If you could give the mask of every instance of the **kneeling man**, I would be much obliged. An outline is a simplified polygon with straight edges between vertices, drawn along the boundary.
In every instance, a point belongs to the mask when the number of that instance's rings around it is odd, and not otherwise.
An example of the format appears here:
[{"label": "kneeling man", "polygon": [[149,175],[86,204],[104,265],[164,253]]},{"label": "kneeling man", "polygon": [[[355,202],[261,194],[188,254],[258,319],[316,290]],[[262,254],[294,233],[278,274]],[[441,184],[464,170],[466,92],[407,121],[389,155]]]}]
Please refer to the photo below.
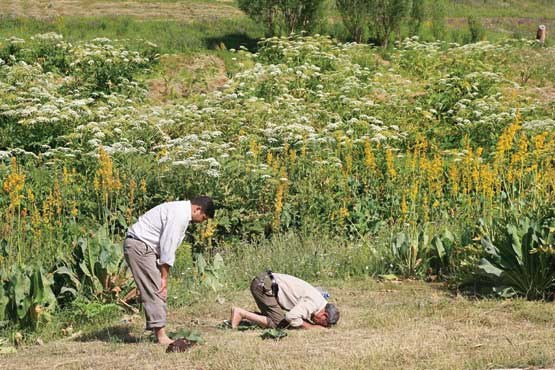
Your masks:
[{"label": "kneeling man", "polygon": [[304,328],[327,327],[335,324],[339,319],[339,312],[333,304],[328,303],[319,290],[305,281],[290,275],[275,273],[269,271],[261,274],[252,281],[250,289],[261,314],[253,313],[238,307],[233,307],[231,313],[231,327],[236,329],[242,319],[255,323],[264,328]]}]

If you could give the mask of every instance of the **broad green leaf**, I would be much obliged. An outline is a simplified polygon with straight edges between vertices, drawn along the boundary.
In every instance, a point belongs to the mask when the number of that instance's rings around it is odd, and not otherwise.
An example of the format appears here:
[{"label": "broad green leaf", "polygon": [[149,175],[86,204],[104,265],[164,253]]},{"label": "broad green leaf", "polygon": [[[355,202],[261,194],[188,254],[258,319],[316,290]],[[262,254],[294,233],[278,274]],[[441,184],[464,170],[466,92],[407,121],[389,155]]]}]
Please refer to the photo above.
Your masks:
[{"label": "broad green leaf", "polygon": [[482,258],[479,263],[478,267],[486,273],[489,274],[499,277],[502,275],[503,272],[504,271],[495,266],[486,259]]},{"label": "broad green leaf", "polygon": [[8,318],[7,312],[6,312],[8,307],[9,301],[10,301],[8,297],[5,293],[4,290],[0,284],[0,321],[3,321]]},{"label": "broad green leaf", "polygon": [[277,329],[274,328],[270,329],[265,329],[261,334],[262,339],[269,339],[280,340],[288,335],[286,331],[282,329]]},{"label": "broad green leaf", "polygon": [[17,268],[12,278],[11,284],[13,288],[14,302],[16,307],[17,317],[21,320],[26,316],[30,307],[32,302],[30,293],[31,287],[31,282],[29,278],[21,269]]},{"label": "broad green leaf", "polygon": [[68,267],[66,266],[62,266],[55,270],[54,274],[64,275],[68,277],[73,284],[74,284],[75,288],[79,289],[81,285],[81,284],[75,272]]},{"label": "broad green leaf", "polygon": [[435,236],[432,240],[432,244],[436,250],[437,253],[440,259],[442,260],[445,258],[446,254],[445,249],[441,240],[439,237]]},{"label": "broad green leaf", "polygon": [[225,267],[224,260],[220,253],[216,253],[213,260],[213,266],[214,270],[220,270],[224,268]]}]

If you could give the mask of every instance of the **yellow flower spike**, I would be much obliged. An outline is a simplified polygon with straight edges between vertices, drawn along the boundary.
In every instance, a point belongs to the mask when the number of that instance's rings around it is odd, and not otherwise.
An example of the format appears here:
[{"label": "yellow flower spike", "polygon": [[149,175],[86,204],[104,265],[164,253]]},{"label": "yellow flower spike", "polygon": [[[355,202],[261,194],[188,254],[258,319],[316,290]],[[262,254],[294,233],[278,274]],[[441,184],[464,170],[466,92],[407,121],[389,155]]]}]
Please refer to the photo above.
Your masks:
[{"label": "yellow flower spike", "polygon": [[254,160],[255,159],[257,158],[259,154],[261,149],[261,145],[254,139],[252,139],[249,143],[250,151],[253,155]]},{"label": "yellow flower spike", "polygon": [[25,182],[25,176],[20,170],[17,164],[17,161],[15,157],[12,157],[11,163],[11,167],[10,172],[7,177],[3,184],[3,190],[8,194],[10,201],[9,209],[13,210],[19,206],[23,197],[22,193],[24,188]]},{"label": "yellow flower spike", "polygon": [[272,166],[273,164],[274,158],[272,152],[268,152],[266,156],[266,162],[268,166]]},{"label": "yellow flower spike", "polygon": [[76,217],[78,214],[77,202],[75,201],[73,201],[72,204],[72,208],[70,212],[70,214],[74,217]]},{"label": "yellow flower spike", "polygon": [[68,181],[68,172],[66,166],[63,166],[62,171],[62,181],[63,185],[67,185]]},{"label": "yellow flower spike", "polygon": [[425,223],[429,221],[429,203],[428,194],[424,192],[422,205],[423,213],[423,220]]},{"label": "yellow flower spike", "polygon": [[31,188],[28,188],[27,191],[27,199],[29,203],[34,203],[35,201],[35,196]]},{"label": "yellow flower spike", "polygon": [[352,172],[353,160],[352,156],[349,152],[345,157],[345,162],[343,174],[346,179],[351,172]]},{"label": "yellow flower spike", "polygon": [[417,198],[419,191],[419,183],[418,181],[414,181],[411,183],[410,194],[410,198],[412,202],[412,203],[416,203]]},{"label": "yellow flower spike", "polygon": [[143,194],[147,192],[147,186],[146,181],[145,179],[141,179],[140,184],[140,189]]},{"label": "yellow flower spike", "polygon": [[345,218],[349,216],[349,212],[347,208],[345,206],[341,207],[341,208],[339,213],[342,218]]},{"label": "yellow flower spike", "polygon": [[94,190],[98,193],[100,189],[100,182],[98,176],[95,175],[93,180],[93,184]]},{"label": "yellow flower spike", "polygon": [[50,222],[51,216],[51,210],[49,198],[51,197],[47,197],[47,199],[43,202],[42,209],[42,223],[46,224],[47,226]]},{"label": "yellow flower spike", "polygon": [[62,211],[62,207],[63,203],[61,190],[59,182],[55,179],[53,186],[52,201],[52,205],[55,210],[56,215],[61,215]]},{"label": "yellow flower spike", "polygon": [[113,185],[113,189],[117,191],[120,191],[122,187],[122,184],[118,176],[114,180]]},{"label": "yellow flower spike", "polygon": [[541,152],[544,148],[548,132],[546,131],[533,137],[532,140],[534,144],[534,152],[537,154],[541,153]]},{"label": "yellow flower spike", "polygon": [[284,182],[280,182],[277,187],[275,199],[274,204],[275,209],[274,214],[274,229],[276,230],[279,228],[280,224],[281,214],[283,207],[283,200],[285,189],[285,184]]},{"label": "yellow flower spike", "polygon": [[297,155],[296,151],[294,149],[290,149],[289,151],[289,155],[290,161],[291,163],[295,163]]},{"label": "yellow flower spike", "polygon": [[397,177],[397,172],[395,168],[394,163],[393,153],[392,149],[387,149],[386,152],[386,158],[387,172],[391,179],[395,179],[396,175]]},{"label": "yellow flower spike", "polygon": [[301,156],[304,158],[306,158],[307,154],[307,149],[306,140],[306,136],[303,140],[303,144],[301,148]]},{"label": "yellow flower spike", "polygon": [[496,181],[495,174],[492,168],[487,165],[481,165],[479,170],[480,174],[480,185],[478,190],[482,193],[486,200],[490,201],[493,196],[494,192],[495,182]]},{"label": "yellow flower spike", "polygon": [[451,186],[452,197],[453,196],[457,196],[459,191],[459,167],[458,163],[454,162],[452,162],[448,170],[448,176]]},{"label": "yellow flower spike", "polygon": [[377,168],[375,156],[373,151],[372,148],[370,141],[367,139],[364,144],[364,163],[367,168],[372,172],[376,172]]},{"label": "yellow flower spike", "polygon": [[343,206],[339,209],[338,216],[338,223],[341,225],[343,225],[345,219],[349,216],[349,212],[347,208],[344,206]]},{"label": "yellow flower spike", "polygon": [[403,193],[401,202],[400,206],[402,217],[403,215],[403,219],[407,219],[406,218],[408,214],[408,207],[405,193]]},{"label": "yellow flower spike", "polygon": [[217,222],[213,219],[209,219],[207,222],[205,227],[201,234],[201,238],[204,239],[210,239],[214,234],[216,230],[217,226]]}]

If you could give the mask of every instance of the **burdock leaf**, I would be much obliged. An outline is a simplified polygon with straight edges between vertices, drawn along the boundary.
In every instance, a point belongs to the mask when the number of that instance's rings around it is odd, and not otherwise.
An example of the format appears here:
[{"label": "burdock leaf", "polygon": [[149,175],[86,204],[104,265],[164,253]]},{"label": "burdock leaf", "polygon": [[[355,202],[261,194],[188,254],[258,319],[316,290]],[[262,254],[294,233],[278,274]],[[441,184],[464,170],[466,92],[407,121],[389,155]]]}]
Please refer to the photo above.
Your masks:
[{"label": "burdock leaf", "polygon": [[287,336],[287,332],[281,329],[266,329],[262,332],[261,337],[263,339],[269,339],[280,340],[285,337]]}]

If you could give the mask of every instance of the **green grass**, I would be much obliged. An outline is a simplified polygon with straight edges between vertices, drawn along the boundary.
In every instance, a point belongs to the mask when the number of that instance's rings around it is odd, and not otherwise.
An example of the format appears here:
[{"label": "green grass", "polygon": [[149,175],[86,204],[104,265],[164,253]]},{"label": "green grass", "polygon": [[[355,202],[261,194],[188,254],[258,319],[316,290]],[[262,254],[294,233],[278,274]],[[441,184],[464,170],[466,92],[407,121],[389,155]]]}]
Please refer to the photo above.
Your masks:
[{"label": "green grass", "polygon": [[[99,37],[133,40],[147,39],[161,46],[163,52],[185,52],[211,49],[223,42],[229,48],[237,48],[240,44],[252,49],[256,48],[256,40],[264,35],[264,28],[246,16],[237,18],[217,18],[206,20],[165,20],[141,19],[128,16],[107,16],[77,17],[69,16],[50,19],[11,18],[7,16],[0,18],[0,37],[18,36],[22,37],[45,32],[56,32],[71,40],[84,40]],[[473,16],[479,18],[486,30],[486,39],[497,40],[508,37],[533,37],[538,24],[544,23],[548,25],[548,30],[555,26],[555,4],[547,0],[526,1],[504,0],[441,0],[445,6],[446,31],[442,36],[448,41],[464,42],[468,31],[465,17]],[[334,7],[334,0],[328,0],[325,4],[328,23],[316,30],[321,33],[329,34],[340,39],[345,39],[346,33]],[[189,5],[202,7],[202,3],[221,4],[211,0],[189,1],[165,0],[164,3],[183,3]],[[431,25],[425,24],[420,35],[425,39],[434,39],[430,30]],[[155,3],[152,1],[141,0],[141,3]],[[221,5],[234,6],[234,2]],[[24,13],[28,5],[23,4]]]},{"label": "green grass", "polygon": [[202,50],[213,49],[222,43],[229,48],[238,48],[241,44],[253,49],[256,45],[256,40],[263,36],[263,31],[259,25],[247,18],[189,23],[173,21],[151,20],[140,20],[133,17],[68,17],[51,20],[41,20],[25,18],[0,18],[0,38],[5,38],[13,36],[25,37],[39,33],[54,32],[62,34],[67,41],[88,40],[99,37],[104,37],[112,39],[129,39],[127,45],[132,48],[134,43],[141,43],[144,39],[157,44],[163,53],[185,53]]},{"label": "green grass", "polygon": [[521,1],[519,0],[437,0],[442,2],[446,5],[447,17],[467,17],[471,15],[481,17],[507,17],[551,19],[555,18],[555,8],[554,3],[550,0]]}]

